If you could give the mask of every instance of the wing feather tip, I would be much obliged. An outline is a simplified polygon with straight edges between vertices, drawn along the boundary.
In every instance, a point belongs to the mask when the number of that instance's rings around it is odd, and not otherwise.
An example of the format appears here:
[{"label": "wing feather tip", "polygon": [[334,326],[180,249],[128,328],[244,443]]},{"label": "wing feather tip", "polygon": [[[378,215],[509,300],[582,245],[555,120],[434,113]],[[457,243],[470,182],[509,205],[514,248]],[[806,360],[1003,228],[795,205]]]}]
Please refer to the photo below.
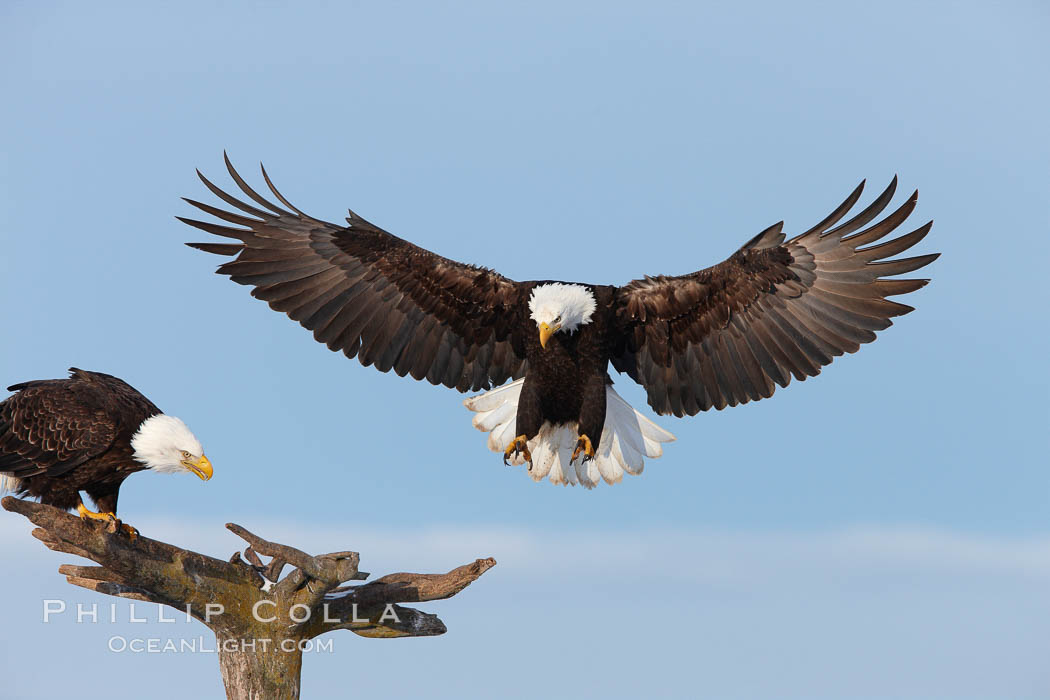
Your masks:
[{"label": "wing feather tip", "polygon": [[210,253],[219,255],[232,256],[236,255],[245,248],[240,244],[207,243],[191,242],[187,242],[183,245],[199,250]]}]

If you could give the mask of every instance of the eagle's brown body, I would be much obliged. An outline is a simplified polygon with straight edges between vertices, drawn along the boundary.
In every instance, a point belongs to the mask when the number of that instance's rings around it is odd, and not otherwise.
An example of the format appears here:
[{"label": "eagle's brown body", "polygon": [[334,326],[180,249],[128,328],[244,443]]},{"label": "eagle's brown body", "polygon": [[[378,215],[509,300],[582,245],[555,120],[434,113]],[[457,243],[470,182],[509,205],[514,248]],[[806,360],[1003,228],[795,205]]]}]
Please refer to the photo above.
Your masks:
[{"label": "eagle's brown body", "polygon": [[80,502],[79,491],[85,491],[103,512],[115,513],[120,485],[131,474],[146,468],[134,460],[130,440],[144,420],[161,412],[152,402],[125,382],[110,375],[71,368],[70,378],[24,382],[8,388],[15,393],[0,403],[0,473],[19,479],[18,494],[36,497],[43,503],[66,509],[77,507]]},{"label": "eagle's brown body", "polygon": [[[517,408],[517,432],[531,437],[537,434],[545,421],[554,424],[578,423],[578,432],[590,436],[597,443],[601,438],[606,416],[606,386],[612,382],[607,373],[611,350],[616,341],[616,320],[611,303],[615,288],[606,286],[588,287],[599,303],[591,321],[572,334],[555,333],[543,348],[536,333],[525,333],[522,345],[528,368]],[[527,314],[522,324],[529,324]]]}]

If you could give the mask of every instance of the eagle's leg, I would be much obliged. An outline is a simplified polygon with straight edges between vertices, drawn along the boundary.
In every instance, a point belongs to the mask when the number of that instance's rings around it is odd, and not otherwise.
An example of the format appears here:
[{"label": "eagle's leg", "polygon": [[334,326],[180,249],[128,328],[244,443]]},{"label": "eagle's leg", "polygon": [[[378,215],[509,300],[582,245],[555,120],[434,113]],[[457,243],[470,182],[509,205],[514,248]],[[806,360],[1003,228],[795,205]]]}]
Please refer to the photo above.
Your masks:
[{"label": "eagle's leg", "polygon": [[81,500],[78,504],[77,511],[80,517],[85,520],[99,520],[118,523],[121,529],[132,539],[136,538],[139,533],[134,527],[120,521],[113,512],[95,512],[88,509]]},{"label": "eagle's leg", "polygon": [[523,434],[518,436],[509,444],[504,453],[504,465],[508,464],[508,459],[518,454],[521,453],[529,464],[530,470],[532,466],[532,457],[527,445],[528,439],[526,435]]},{"label": "eagle's leg", "polygon": [[596,451],[596,446],[600,443],[606,417],[607,399],[607,385],[610,381],[606,373],[602,372],[589,376],[583,388],[582,402],[578,425],[578,440],[569,462],[573,464],[582,453],[584,462],[594,458]]},{"label": "eagle's leg", "polygon": [[532,456],[528,446],[528,441],[537,435],[543,423],[543,415],[541,399],[535,383],[530,381],[531,375],[527,375],[518,398],[518,403],[515,416],[515,432],[519,433],[509,444],[504,453],[504,465],[512,456],[523,455],[531,472],[533,464]]}]

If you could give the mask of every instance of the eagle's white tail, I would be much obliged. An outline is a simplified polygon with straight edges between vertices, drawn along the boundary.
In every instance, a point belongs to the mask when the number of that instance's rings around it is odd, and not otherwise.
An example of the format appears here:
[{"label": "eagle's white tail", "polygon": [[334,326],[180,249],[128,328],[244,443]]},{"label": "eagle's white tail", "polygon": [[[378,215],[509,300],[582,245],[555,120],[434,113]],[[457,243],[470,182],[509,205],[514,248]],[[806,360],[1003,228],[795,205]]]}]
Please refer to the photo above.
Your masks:
[{"label": "eagle's white tail", "polygon": [[[606,393],[606,418],[601,440],[594,458],[586,462],[579,458],[574,466],[569,460],[578,438],[576,423],[556,426],[545,423],[538,434],[527,444],[534,461],[529,473],[535,482],[549,476],[552,483],[580,485],[593,489],[603,478],[609,485],[621,481],[624,472],[637,475],[643,471],[645,457],[655,458],[662,455],[662,443],[675,440],[674,436],[638,412],[619,396],[610,385]],[[520,379],[480,395],[466,399],[463,405],[478,414],[473,419],[474,427],[489,433],[488,446],[492,451],[502,453],[516,435],[515,426],[518,401],[524,379]],[[518,454],[511,462],[517,465],[524,464],[524,458]]]},{"label": "eagle's white tail", "polygon": [[0,473],[0,494],[9,493],[15,493],[20,490],[21,480],[12,476],[6,474]]}]

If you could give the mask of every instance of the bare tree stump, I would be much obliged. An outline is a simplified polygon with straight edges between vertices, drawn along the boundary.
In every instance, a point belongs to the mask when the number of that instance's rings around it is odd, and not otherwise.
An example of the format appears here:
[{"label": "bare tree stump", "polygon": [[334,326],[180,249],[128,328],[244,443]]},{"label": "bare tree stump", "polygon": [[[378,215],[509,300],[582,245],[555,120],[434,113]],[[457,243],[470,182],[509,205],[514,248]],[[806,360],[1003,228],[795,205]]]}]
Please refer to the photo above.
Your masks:
[{"label": "bare tree stump", "polygon": [[[367,584],[344,586],[347,582],[365,580],[369,574],[358,571],[359,554],[347,551],[312,556],[296,548],[262,539],[239,525],[227,524],[227,528],[249,544],[245,550],[224,561],[141,536],[131,540],[116,524],[85,520],[57,508],[8,496],[0,501],[4,509],[21,514],[38,527],[31,534],[53,550],[90,559],[101,566],[62,565],[59,570],[71,584],[109,595],[171,606],[201,621],[215,633],[221,673],[229,700],[292,700],[299,699],[303,644],[332,630],[347,629],[363,637],[380,638],[431,636],[446,633],[446,626],[434,615],[398,604],[445,599],[457,594],[495,564],[494,559],[480,559],[444,574],[394,573]],[[282,571],[290,565],[291,571],[282,577]]]}]

